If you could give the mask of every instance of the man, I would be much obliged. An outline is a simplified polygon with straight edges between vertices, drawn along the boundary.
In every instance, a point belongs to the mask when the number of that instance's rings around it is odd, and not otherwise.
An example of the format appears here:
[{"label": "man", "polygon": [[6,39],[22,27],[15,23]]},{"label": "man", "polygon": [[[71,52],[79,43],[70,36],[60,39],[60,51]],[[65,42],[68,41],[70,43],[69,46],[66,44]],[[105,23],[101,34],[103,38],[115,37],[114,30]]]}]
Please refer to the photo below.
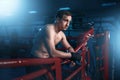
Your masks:
[{"label": "man", "polygon": [[[40,30],[36,36],[36,37],[33,42],[34,43],[33,46],[31,53],[32,56],[30,57],[37,58],[46,58],[55,57],[64,58],[68,58],[72,60],[80,60],[81,58],[80,54],[76,53],[75,52],[74,50],[68,42],[64,33],[63,34],[63,30],[66,30],[68,27],[72,18],[72,16],[70,12],[69,11],[61,10],[57,12],[55,22],[52,24],[48,24]],[[29,67],[28,68],[27,66],[26,71],[29,73],[40,69],[43,68],[43,66],[34,66],[36,67],[31,66]],[[56,47],[55,47],[60,41],[63,45],[69,52],[64,52],[56,49]],[[47,76],[43,76],[37,79],[38,80],[47,80]],[[48,67],[49,66],[44,66],[44,67]],[[74,66],[74,62],[72,65]]]},{"label": "man", "polygon": [[[34,42],[31,54],[35,57],[42,58],[56,57],[63,58],[68,58],[78,60],[82,59],[80,58],[82,57],[78,54],[73,52],[75,52],[74,50],[68,42],[64,33],[63,34],[63,30],[67,30],[68,27],[72,19],[72,16],[70,12],[65,10],[61,10],[57,12],[55,22],[52,24],[48,24],[39,31],[34,41]],[[64,52],[56,49],[56,47],[55,47],[60,41],[63,45],[69,52]]]}]

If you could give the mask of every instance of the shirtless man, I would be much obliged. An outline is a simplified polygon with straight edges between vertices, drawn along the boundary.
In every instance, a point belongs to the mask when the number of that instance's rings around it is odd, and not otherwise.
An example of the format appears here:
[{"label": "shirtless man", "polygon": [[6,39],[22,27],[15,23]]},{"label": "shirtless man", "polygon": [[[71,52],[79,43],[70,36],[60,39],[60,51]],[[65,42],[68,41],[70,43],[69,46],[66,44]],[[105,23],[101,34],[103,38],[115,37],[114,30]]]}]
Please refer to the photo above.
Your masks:
[{"label": "shirtless man", "polygon": [[[72,17],[71,13],[69,11],[61,10],[57,12],[55,22],[52,24],[48,24],[44,27],[42,27],[44,28],[40,30],[42,31],[39,31],[34,42],[32,50],[32,54],[34,57],[45,58],[53,57],[68,58],[80,60],[81,58],[81,56],[76,53],[74,53],[74,50],[68,42],[64,33],[63,34],[63,30],[66,30],[68,27],[71,21]],[[56,49],[56,47],[55,47],[60,41],[66,49],[68,49],[69,52],[64,52]]]}]

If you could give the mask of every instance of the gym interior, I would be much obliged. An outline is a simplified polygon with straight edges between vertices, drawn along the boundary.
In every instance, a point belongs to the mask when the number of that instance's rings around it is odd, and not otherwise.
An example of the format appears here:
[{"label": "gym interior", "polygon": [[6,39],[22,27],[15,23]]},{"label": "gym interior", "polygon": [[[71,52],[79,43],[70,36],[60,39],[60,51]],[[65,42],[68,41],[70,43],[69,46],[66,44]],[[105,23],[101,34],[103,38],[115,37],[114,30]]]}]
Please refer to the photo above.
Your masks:
[{"label": "gym interior", "polygon": [[[118,80],[120,79],[119,74],[120,76],[120,62],[119,64],[120,57],[120,53],[119,55],[120,49],[120,41],[119,43],[120,35],[120,1],[118,0],[0,0],[0,80],[36,80],[35,78],[45,75],[48,76],[48,80]],[[76,51],[80,51],[80,53],[82,53],[83,60],[80,62],[76,62],[77,66],[75,66],[71,68],[63,64],[67,64],[71,61],[58,58],[39,59],[27,58],[26,58],[28,54],[30,54],[32,46],[33,46],[33,40],[36,34],[43,28],[45,24],[53,23],[54,21],[55,15],[57,10],[68,10],[72,12],[72,20],[70,24],[68,29],[64,32],[69,42]],[[26,71],[27,66],[38,66],[43,65],[46,64],[54,64],[48,69],[46,68],[27,74]],[[57,47],[59,49],[65,51],[62,47],[60,43]],[[90,34],[92,35],[88,38],[86,36]],[[87,43],[87,46],[82,44]],[[53,71],[54,75],[50,73]],[[40,80],[46,80],[44,79],[37,79]]]}]

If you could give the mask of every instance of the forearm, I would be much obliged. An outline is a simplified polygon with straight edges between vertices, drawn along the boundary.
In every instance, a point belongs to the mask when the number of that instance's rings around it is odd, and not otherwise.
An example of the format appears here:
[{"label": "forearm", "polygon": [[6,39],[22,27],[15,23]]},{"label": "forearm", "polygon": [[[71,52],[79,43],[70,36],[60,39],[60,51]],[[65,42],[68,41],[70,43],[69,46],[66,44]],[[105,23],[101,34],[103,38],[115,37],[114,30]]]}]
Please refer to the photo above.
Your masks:
[{"label": "forearm", "polygon": [[67,48],[68,52],[75,52],[73,48],[71,46]]},{"label": "forearm", "polygon": [[81,55],[77,53],[72,52],[68,52],[68,53],[57,50],[56,50],[51,54],[53,58],[54,57],[65,58],[70,58],[72,60],[81,60]]},{"label": "forearm", "polygon": [[72,56],[70,52],[66,53],[68,52],[58,51],[60,50],[55,50],[51,53],[52,55],[52,57],[56,57],[65,58],[71,58],[71,56]]}]

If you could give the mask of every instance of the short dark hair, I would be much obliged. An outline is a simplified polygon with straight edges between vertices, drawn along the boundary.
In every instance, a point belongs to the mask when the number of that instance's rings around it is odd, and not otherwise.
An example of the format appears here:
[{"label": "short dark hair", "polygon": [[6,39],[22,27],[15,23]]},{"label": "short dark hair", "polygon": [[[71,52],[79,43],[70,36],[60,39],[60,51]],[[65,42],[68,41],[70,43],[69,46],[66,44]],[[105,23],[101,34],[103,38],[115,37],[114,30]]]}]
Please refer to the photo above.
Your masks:
[{"label": "short dark hair", "polygon": [[58,10],[55,17],[57,18],[61,18],[59,19],[63,18],[63,15],[72,16],[71,12],[67,10]]}]

